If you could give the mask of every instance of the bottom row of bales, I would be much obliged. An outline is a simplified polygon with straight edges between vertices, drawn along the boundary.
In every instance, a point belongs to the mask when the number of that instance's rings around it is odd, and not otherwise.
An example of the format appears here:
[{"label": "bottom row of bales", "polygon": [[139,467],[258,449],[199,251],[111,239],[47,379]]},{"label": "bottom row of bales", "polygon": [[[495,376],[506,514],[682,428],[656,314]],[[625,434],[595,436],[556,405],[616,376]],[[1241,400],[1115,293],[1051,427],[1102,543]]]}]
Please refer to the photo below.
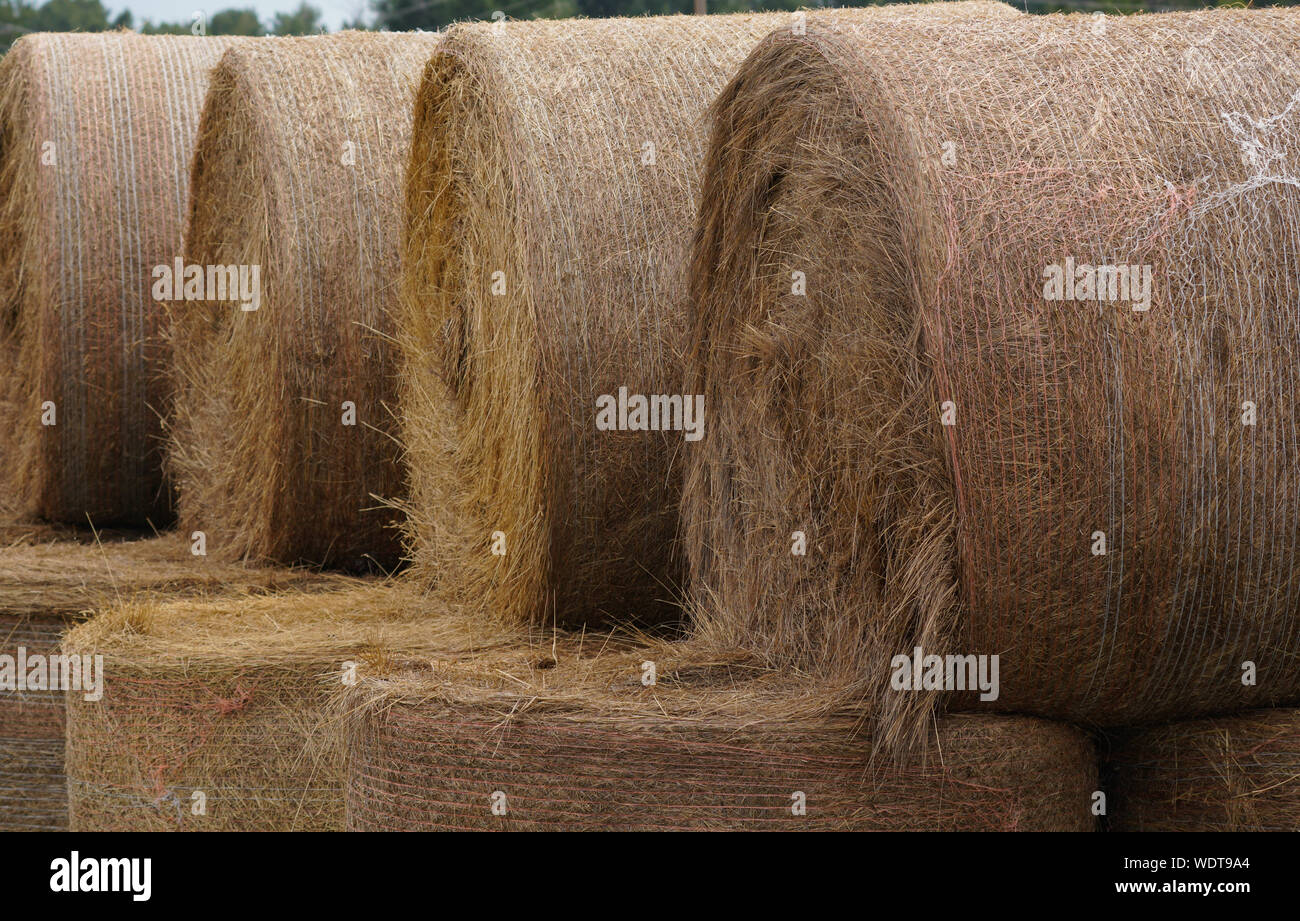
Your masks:
[{"label": "bottom row of bales", "polygon": [[[941,717],[925,753],[907,766],[878,759],[861,713],[822,705],[830,696],[791,675],[753,666],[740,655],[628,634],[513,634],[454,610],[430,611],[430,602],[402,585],[371,584],[335,592],[120,603],[73,629],[62,643],[65,654],[103,656],[102,697],[67,691],[66,803],[73,830],[767,829],[916,830],[1294,829],[1300,809],[1300,715],[1292,710],[1258,711],[1238,717],[1170,725],[1109,740],[1100,755],[1093,737],[1071,726],[1029,717],[984,714]],[[8,779],[21,753],[0,753],[0,783]]]},{"label": "bottom row of bales", "polygon": [[437,611],[407,588],[388,585],[328,594],[121,605],[74,629],[63,644],[69,655],[102,655],[106,677],[99,701],[68,693],[67,771],[73,830],[250,830],[620,828],[663,829],[714,828],[1087,830],[1094,826],[1090,797],[1098,782],[1094,745],[1072,727],[1030,718],[970,715],[940,721],[932,748],[914,766],[872,768],[872,742],[858,713],[838,711],[812,717],[823,698],[805,683],[686,645],[615,634],[510,634],[458,611]]},{"label": "bottom row of bales", "polygon": [[[220,563],[191,552],[191,544],[178,534],[144,538],[139,533],[92,531],[70,527],[0,523],[0,663],[0,830],[56,830],[68,826],[68,799],[64,773],[65,747],[65,698],[62,677],[51,657],[58,655],[64,632],[86,620],[87,612],[117,605],[127,598],[204,600],[233,595],[267,594],[289,589],[305,593],[335,591],[357,581],[346,577],[281,567]],[[79,679],[95,683],[99,673],[79,673]]]}]

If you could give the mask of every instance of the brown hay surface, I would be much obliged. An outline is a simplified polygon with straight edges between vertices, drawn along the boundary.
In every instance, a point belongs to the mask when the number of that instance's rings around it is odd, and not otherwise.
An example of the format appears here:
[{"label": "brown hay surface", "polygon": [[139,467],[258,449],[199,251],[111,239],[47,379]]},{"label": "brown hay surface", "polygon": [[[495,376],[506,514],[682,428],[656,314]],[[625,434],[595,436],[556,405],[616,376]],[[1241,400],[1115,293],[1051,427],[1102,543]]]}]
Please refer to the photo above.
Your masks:
[{"label": "brown hay surface", "polygon": [[[0,738],[62,740],[64,733],[64,706],[62,692],[29,687],[21,690],[0,688]],[[28,657],[35,655],[49,657],[59,653],[62,634],[77,622],[77,618],[66,614],[43,612],[16,613],[0,613],[0,655],[14,656],[16,667],[20,649],[25,650]]]},{"label": "brown hay surface", "polygon": [[[1091,740],[1073,728],[1028,717],[964,716],[940,720],[926,763],[898,769],[874,763],[859,711],[817,712],[821,700],[810,682],[743,665],[734,657],[663,643],[636,647],[569,635],[550,645],[514,648],[364,680],[344,694],[349,726],[348,821],[349,830],[681,830],[1093,830],[1089,799],[1096,788],[1097,763]],[[647,660],[658,667],[653,688],[641,682]],[[807,815],[793,814],[793,794],[806,795]],[[507,812],[494,815],[492,796],[504,793]]]},{"label": "brown hay surface", "polygon": [[[747,52],[771,29],[796,24],[788,14],[612,19],[455,26],[429,62],[418,93],[407,183],[402,303],[397,328],[404,359],[402,425],[411,482],[409,534],[419,579],[438,585],[450,603],[471,605],[505,623],[655,622],[674,618],[684,567],[675,543],[681,461],[699,447],[683,441],[683,432],[597,431],[596,399],[626,386],[632,394],[680,394],[686,329],[684,270],[705,142],[704,111]],[[973,16],[1016,16],[1001,4],[939,4],[921,7],[834,11],[826,16],[870,22],[951,22]],[[490,553],[493,532],[505,534],[505,555]]]},{"label": "brown hay surface", "polygon": [[[297,39],[269,39],[231,49],[216,68],[200,125],[186,247],[188,263],[261,266],[260,309],[246,312],[230,300],[180,303],[171,320],[177,399],[168,461],[179,490],[179,513],[184,529],[206,531],[211,553],[225,559],[248,558],[390,571],[400,557],[394,510],[380,505],[403,490],[394,431],[394,363],[388,343],[398,275],[401,177],[409,141],[414,82],[438,40],[436,35],[345,33]],[[355,425],[343,425],[345,400],[355,404]]]},{"label": "brown hay surface", "polygon": [[[503,642],[469,617],[434,613],[426,601],[401,586],[375,585],[330,594],[281,593],[273,597],[118,605],[67,634],[64,652],[104,656],[105,690],[100,702],[86,702],[81,694],[68,693],[67,766],[72,827],[76,830],[341,830],[343,825],[343,756],[341,742],[328,715],[330,698],[341,685],[345,661],[357,662],[361,675],[413,657],[460,656]],[[207,794],[207,815],[191,814],[195,790]]]},{"label": "brown hay surface", "polygon": [[1119,831],[1300,831],[1300,711],[1289,709],[1260,710],[1237,716],[1169,724],[1155,728],[1121,733],[1108,757],[1111,790],[1109,828]]},{"label": "brown hay surface", "polygon": [[66,830],[68,826],[68,798],[63,773],[63,739],[37,740],[22,738],[7,738],[0,736],[0,831],[51,831]]},{"label": "brown hay surface", "polygon": [[[166,362],[161,336],[162,305],[151,298],[152,269],[180,254],[191,150],[209,70],[232,40],[210,38],[123,34],[38,34],[21,37],[0,63],[0,363],[5,369],[0,381],[0,491],[4,512],[83,524],[162,524],[172,515],[161,473],[161,420],[169,395],[162,373]],[[42,425],[42,403],[55,403],[56,425]]]},{"label": "brown hay surface", "polygon": [[[691,279],[693,344],[687,388],[704,391],[711,413],[707,438],[689,457],[683,514],[701,637],[858,685],[893,743],[919,740],[938,695],[892,692],[890,659],[897,654],[1000,654],[1000,707],[1108,726],[1275,703],[1300,696],[1300,570],[1296,557],[1300,459],[1289,407],[1299,384],[1295,227],[1300,226],[1294,155],[1300,142],[1300,20],[1294,10],[1231,11],[1101,19],[1081,16],[840,27],[810,23],[806,35],[774,34],[751,55],[716,102]],[[1045,301],[1043,270],[1071,256],[1078,264],[1151,266],[1154,281],[1149,312],[1125,303]],[[1256,427],[1241,425],[1244,399],[1261,408]],[[1258,686],[1242,687],[1241,663],[1258,664]],[[807,556],[791,555],[793,531],[806,533]],[[1093,532],[1106,532],[1109,552],[1093,556]],[[941,425],[943,402],[956,404],[956,425]],[[794,271],[806,272],[807,294],[792,293]]]}]

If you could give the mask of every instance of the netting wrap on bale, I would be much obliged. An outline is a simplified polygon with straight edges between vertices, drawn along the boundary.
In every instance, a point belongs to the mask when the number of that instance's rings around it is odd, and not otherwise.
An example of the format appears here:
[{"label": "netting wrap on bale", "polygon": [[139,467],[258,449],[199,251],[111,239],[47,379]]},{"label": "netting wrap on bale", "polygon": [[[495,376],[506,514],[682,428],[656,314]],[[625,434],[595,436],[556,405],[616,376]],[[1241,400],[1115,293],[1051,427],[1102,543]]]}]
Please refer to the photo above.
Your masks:
[{"label": "netting wrap on bale", "polygon": [[1110,829],[1120,831],[1300,831],[1300,710],[1274,709],[1221,718],[1174,723],[1150,729],[1120,733],[1107,760],[1112,799],[1108,805]]},{"label": "netting wrap on bale", "polygon": [[1001,4],[974,3],[817,13],[590,20],[454,26],[426,69],[417,100],[407,185],[402,304],[397,337],[405,356],[401,415],[411,483],[409,531],[417,572],[455,603],[471,604],[507,623],[657,622],[673,618],[685,568],[676,544],[682,458],[698,449],[699,424],[710,425],[711,410],[681,394],[686,317],[684,270],[704,148],[706,108],[746,53],[773,27],[799,28],[821,15],[868,21],[951,21],[977,15],[1016,16]]},{"label": "netting wrap on bale", "polygon": [[0,63],[0,377],[0,474],[5,512],[84,524],[164,522],[172,511],[162,479],[162,418],[168,399],[161,328],[164,306],[152,297],[153,269],[180,255],[192,148],[209,70],[231,39],[116,34],[36,34],[19,39]]},{"label": "netting wrap on bale", "polygon": [[343,683],[410,657],[457,656],[503,641],[462,616],[435,616],[411,593],[381,584],[337,593],[118,606],[103,612],[65,637],[64,652],[104,656],[103,699],[88,702],[82,695],[68,693],[67,768],[72,830],[334,831],[343,829],[343,750],[328,709],[333,694]]},{"label": "netting wrap on bale", "polygon": [[0,831],[57,830],[67,827],[67,801],[63,770],[64,712],[62,694],[49,689],[48,667],[42,667],[29,682],[31,657],[40,657],[43,663],[58,653],[62,634],[74,619],[61,613],[28,612],[8,613],[0,607],[0,656],[12,657],[0,667]]},{"label": "netting wrap on bale", "polygon": [[[1292,407],[1298,381],[1300,188],[1294,166],[1300,127],[1300,15],[1270,9],[1120,18],[1078,16],[864,28],[809,25],[804,35],[774,34],[751,55],[716,103],[692,270],[693,344],[688,388],[703,392],[711,414],[707,438],[691,453],[682,507],[701,634],[857,683],[893,741],[917,741],[940,690],[895,691],[896,655],[1000,655],[1000,697],[985,705],[1109,726],[1267,703],[1300,695],[1300,569],[1297,565],[1300,464]],[[1258,668],[1256,684],[1242,682],[1246,662]]]},{"label": "netting wrap on bale", "polygon": [[665,646],[633,649],[611,647],[590,635],[540,648],[513,648],[472,659],[364,680],[348,692],[348,829],[353,830],[1092,830],[1091,796],[1097,784],[1095,751],[1087,736],[1070,727],[1032,718],[977,715],[941,719],[926,766],[902,769],[874,767],[859,715],[849,711],[814,717],[818,699],[809,684]]},{"label": "netting wrap on bale", "polygon": [[68,823],[68,801],[63,772],[63,739],[6,738],[0,735],[0,831],[54,831],[67,829]]},{"label": "netting wrap on bale", "polygon": [[395,372],[388,342],[398,281],[401,178],[409,145],[413,86],[439,38],[431,34],[344,33],[298,39],[274,39],[233,48],[216,69],[203,113],[195,159],[185,259],[192,265],[233,267],[246,273],[252,298],[228,283],[225,298],[182,303],[171,314],[177,396],[168,461],[179,491],[179,513],[184,528],[204,531],[216,556],[391,569],[400,553],[393,511],[383,504],[402,493],[394,419]]}]

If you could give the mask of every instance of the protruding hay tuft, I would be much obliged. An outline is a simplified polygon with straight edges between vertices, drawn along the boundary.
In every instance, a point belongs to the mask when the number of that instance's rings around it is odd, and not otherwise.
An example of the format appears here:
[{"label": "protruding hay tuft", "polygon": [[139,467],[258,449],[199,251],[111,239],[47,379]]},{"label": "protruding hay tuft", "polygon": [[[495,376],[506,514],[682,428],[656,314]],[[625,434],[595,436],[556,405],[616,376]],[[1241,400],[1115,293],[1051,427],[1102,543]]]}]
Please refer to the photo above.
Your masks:
[{"label": "protruding hay tuft", "polygon": [[[682,459],[699,449],[682,431],[597,430],[598,399],[620,394],[681,396],[687,328],[684,269],[703,153],[706,108],[747,52],[770,30],[802,28],[805,19],[785,14],[537,22],[454,27],[426,69],[418,97],[407,185],[403,296],[398,338],[405,357],[403,427],[411,480],[410,539],[418,575],[450,598],[507,623],[660,622],[677,618],[684,563],[676,545]],[[1016,16],[1002,4],[978,3],[808,13],[846,20],[946,23],[974,15]],[[707,432],[712,410],[706,401],[702,418]]]},{"label": "protruding hay tuft", "polygon": [[210,553],[224,560],[243,558],[391,571],[401,554],[391,501],[402,493],[393,400],[396,375],[389,345],[398,280],[401,178],[409,143],[414,83],[439,37],[422,34],[345,33],[296,39],[270,39],[232,49],[217,66],[203,113],[193,170],[193,198],[186,241],[187,262],[204,266],[258,266],[261,304],[248,311],[236,299],[179,304],[171,319],[177,393],[169,467],[179,489],[179,513],[184,529],[206,531]]},{"label": "protruding hay tuft", "polygon": [[68,693],[67,766],[72,830],[341,830],[343,825],[343,760],[340,739],[328,716],[331,697],[351,675],[348,663],[355,663],[358,676],[414,659],[467,655],[503,641],[469,618],[433,611],[418,595],[394,586],[374,585],[319,596],[296,593],[194,602],[125,604],[109,609],[67,635],[64,652],[104,656],[105,691],[98,702]]},{"label": "protruding hay tuft", "polygon": [[163,373],[167,361],[161,335],[163,306],[151,297],[152,270],[180,255],[191,151],[209,70],[232,39],[138,35],[123,34],[40,34],[21,37],[0,63],[0,372],[0,512],[73,523],[161,525],[173,515],[162,477],[162,418],[169,396]]},{"label": "protruding hay tuft", "polygon": [[1120,831],[1300,831],[1300,711],[1292,709],[1259,710],[1238,716],[1185,722],[1120,733],[1108,760],[1112,799],[1108,805],[1110,829]]},{"label": "protruding hay tuft", "polygon": [[580,643],[570,636],[548,649],[505,649],[500,654],[365,681],[347,693],[349,708],[348,820],[349,830],[993,830],[1094,830],[1090,806],[1097,779],[1096,752],[1086,735],[1070,727],[1027,717],[967,716],[941,719],[927,763],[906,768],[874,766],[860,714],[851,710],[815,715],[820,699],[811,683],[742,665],[735,659],[666,644],[608,647],[590,634]]},{"label": "protruding hay tuft", "polygon": [[[691,389],[705,392],[711,427],[699,450],[690,451],[683,512],[701,635],[842,682],[855,680],[893,747],[920,743],[940,692],[892,689],[895,655],[1000,654],[1000,708],[1107,725],[1275,702],[1300,696],[1300,452],[1289,407],[1299,389],[1300,267],[1292,240],[1300,215],[1294,155],[1300,140],[1300,16],[1294,11],[1236,11],[1145,17],[1053,17],[900,25],[809,25],[806,35],[774,34],[751,55],[716,103],[693,265]],[[1070,259],[1078,265],[1150,268],[1151,303],[1045,300],[1045,271]],[[1258,685],[1241,684],[1243,661],[1258,663]],[[1256,424],[1243,426],[1243,401],[1259,406]],[[807,555],[791,552],[803,531]]]}]

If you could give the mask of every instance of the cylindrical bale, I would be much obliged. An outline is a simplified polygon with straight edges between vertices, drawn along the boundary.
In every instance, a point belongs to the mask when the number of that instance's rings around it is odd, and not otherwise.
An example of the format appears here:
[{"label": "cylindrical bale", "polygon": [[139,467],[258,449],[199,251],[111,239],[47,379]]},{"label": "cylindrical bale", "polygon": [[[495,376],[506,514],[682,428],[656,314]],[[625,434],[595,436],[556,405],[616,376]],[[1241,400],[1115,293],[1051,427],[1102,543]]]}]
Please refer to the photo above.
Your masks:
[{"label": "cylindrical bale", "polygon": [[[848,710],[814,717],[818,702],[808,682],[666,648],[632,649],[591,647],[585,652],[571,639],[544,650],[518,649],[463,662],[364,680],[348,692],[348,829],[352,830],[1004,830],[1094,830],[1090,807],[1097,784],[1097,760],[1091,739],[1073,727],[1032,718],[979,714],[942,719],[926,761],[903,768],[872,762],[872,741],[862,732],[861,713]],[[648,663],[655,668],[653,685],[646,681]]]},{"label": "cylindrical bale", "polygon": [[1109,828],[1118,831],[1300,831],[1300,710],[1272,708],[1229,717],[1173,723],[1153,728],[1120,732],[1106,762],[1112,801],[1108,804]]},{"label": "cylindrical bale", "polygon": [[164,524],[173,514],[162,474],[162,418],[168,403],[162,304],[152,298],[153,270],[181,253],[191,153],[209,71],[231,39],[142,35],[123,34],[38,34],[21,37],[0,63],[0,366],[0,495],[4,512],[81,524]]},{"label": "cylindrical bale", "polygon": [[200,299],[175,303],[171,318],[176,394],[168,465],[179,492],[179,514],[184,531],[202,530],[212,556],[321,564],[350,569],[393,568],[401,555],[394,510],[385,504],[403,491],[396,441],[390,314],[398,285],[401,179],[409,144],[414,85],[439,38],[434,34],[355,33],[270,40],[235,47],[216,67],[199,126],[185,262],[226,281],[225,290],[204,284]]},{"label": "cylindrical bale", "polygon": [[285,591],[272,596],[166,603],[128,603],[109,608],[65,636],[66,654],[103,655],[104,684],[98,700],[67,692],[67,771],[72,830],[338,831],[344,826],[342,738],[332,729],[331,696],[344,685],[393,662],[464,654],[500,641],[464,617],[438,616],[415,594],[385,585],[363,585],[338,592],[310,595]]},{"label": "cylindrical bale", "polygon": [[682,460],[697,449],[698,426],[710,418],[702,405],[684,401],[682,356],[687,334],[684,271],[704,149],[705,109],[749,50],[773,27],[799,32],[818,17],[945,24],[974,16],[1017,17],[1001,3],[923,5],[814,13],[564,21],[455,26],[429,63],[418,94],[407,184],[400,345],[404,353],[403,438],[411,481],[409,532],[418,577],[438,584],[451,603],[470,604],[505,623],[659,622],[676,618],[684,566],[676,541]]},{"label": "cylindrical bale", "polygon": [[[60,828],[67,825],[67,798],[63,769],[67,683],[76,680],[85,693],[100,694],[104,675],[92,659],[74,663],[61,657],[61,640],[66,631],[103,607],[128,603],[157,605],[168,599],[198,599],[291,591],[298,593],[316,593],[352,587],[358,580],[311,571],[221,563],[192,553],[192,543],[176,533],[145,540],[108,540],[103,532],[79,536],[68,529],[39,527],[20,534],[21,529],[9,527],[15,542],[0,549],[0,826],[46,826],[54,813]],[[58,807],[52,814],[48,807],[56,798]]]},{"label": "cylindrical bale", "polygon": [[989,706],[1107,726],[1274,703],[1300,695],[1300,461],[1292,402],[1300,387],[1300,252],[1293,244],[1300,215],[1294,156],[1300,142],[1300,16],[1294,10],[1231,11],[1147,17],[1053,17],[872,27],[809,25],[804,35],[775,34],[754,51],[716,102],[692,269],[690,385],[711,408],[708,435],[689,457],[683,512],[700,633],[857,684],[896,742],[920,738],[933,702],[956,682],[915,676],[896,656],[1000,655],[1000,691]]}]

